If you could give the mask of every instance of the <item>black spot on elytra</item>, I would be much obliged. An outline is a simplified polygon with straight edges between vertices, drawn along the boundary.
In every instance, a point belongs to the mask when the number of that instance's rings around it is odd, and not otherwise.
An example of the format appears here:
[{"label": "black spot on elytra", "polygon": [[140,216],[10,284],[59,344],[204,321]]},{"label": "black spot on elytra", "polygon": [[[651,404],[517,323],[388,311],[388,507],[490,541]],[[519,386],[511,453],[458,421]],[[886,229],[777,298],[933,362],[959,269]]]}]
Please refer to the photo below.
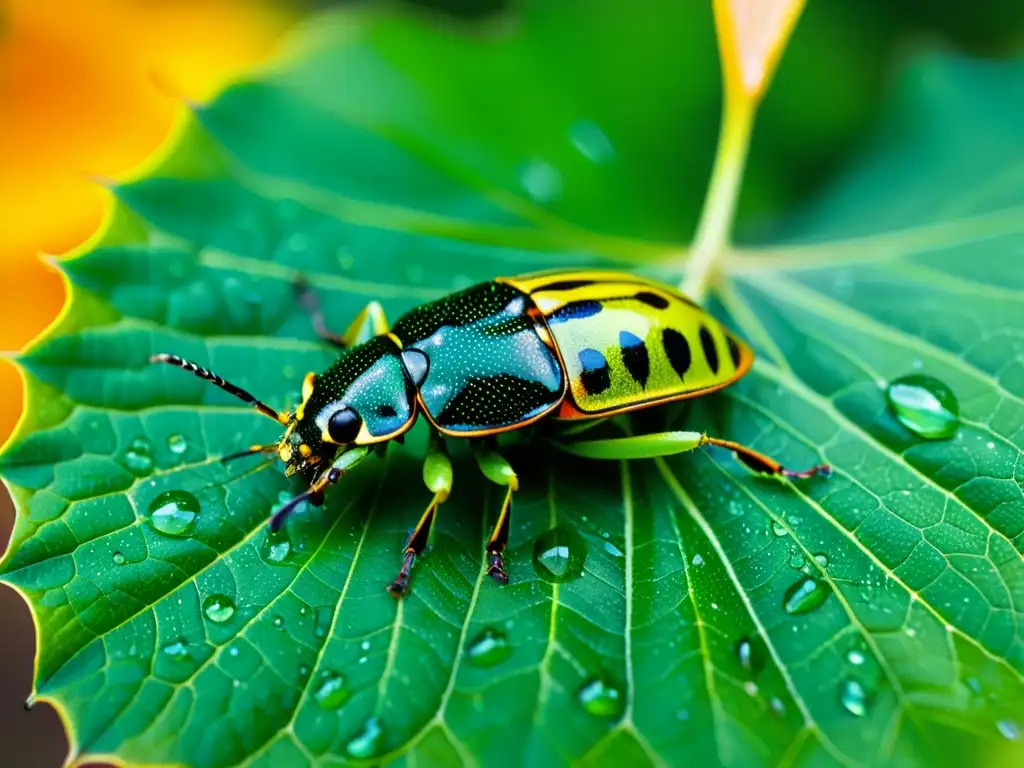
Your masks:
[{"label": "black spot on elytra", "polygon": [[699,336],[703,352],[712,373],[717,374],[719,367],[719,357],[714,338],[706,326],[701,326],[699,330]]},{"label": "black spot on elytra", "polygon": [[578,280],[562,280],[540,285],[533,289],[532,293],[544,291],[565,291],[572,290],[591,285],[596,281],[586,279]]},{"label": "black spot on elytra", "polygon": [[383,404],[378,409],[378,415],[382,418],[391,418],[396,417],[397,413],[394,407],[388,404]]},{"label": "black spot on elytra", "polygon": [[585,318],[593,316],[599,313],[602,309],[602,304],[595,300],[580,300],[582,301],[571,302],[564,305],[551,314],[548,318],[549,324],[555,324],[572,320]]},{"label": "black spot on elytra", "polygon": [[692,356],[690,347],[684,335],[672,328],[664,328],[662,332],[662,343],[669,361],[678,376],[683,379],[692,362]]},{"label": "black spot on elytra", "polygon": [[607,362],[603,354],[597,350],[588,348],[579,351],[579,359],[583,369],[580,375],[580,383],[587,394],[592,395],[600,394],[610,387],[610,374]]},{"label": "black spot on elytra", "polygon": [[741,351],[739,346],[735,340],[731,337],[727,335],[727,344],[731,360],[735,369],[739,369],[741,358]]},{"label": "black spot on elytra", "polygon": [[634,298],[643,303],[656,309],[665,309],[669,307],[669,301],[665,298],[655,293],[648,291],[642,291],[635,294]]},{"label": "black spot on elytra", "polygon": [[619,340],[623,362],[630,376],[644,389],[650,373],[650,360],[648,351],[644,341],[635,335],[627,331],[620,331]]}]

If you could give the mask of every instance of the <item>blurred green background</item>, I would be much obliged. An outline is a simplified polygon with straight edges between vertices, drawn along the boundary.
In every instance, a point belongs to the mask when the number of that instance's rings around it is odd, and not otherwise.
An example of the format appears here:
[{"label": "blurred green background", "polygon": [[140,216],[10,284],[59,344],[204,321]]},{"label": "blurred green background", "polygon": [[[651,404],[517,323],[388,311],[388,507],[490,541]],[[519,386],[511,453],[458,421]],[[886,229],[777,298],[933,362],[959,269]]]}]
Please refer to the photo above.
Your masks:
[{"label": "blurred green background", "polygon": [[[1012,57],[1024,50],[1024,1],[1008,0],[810,0],[758,119],[739,208],[738,237],[753,237],[770,229],[774,219],[812,198],[870,142],[875,117],[903,63],[920,51],[942,49],[985,58]],[[660,122],[649,127],[653,133],[677,126],[671,140],[677,148],[664,198],[677,208],[676,233],[691,232],[698,217],[711,162],[719,115],[719,69],[709,0],[680,0],[689,22],[680,26],[673,51],[648,50],[651,61],[637,61],[637,71],[683,70],[686,87],[670,107],[660,110]],[[56,717],[43,706],[26,713],[22,707],[30,687],[33,642],[27,610],[13,591],[1,589],[0,600],[0,766],[59,766],[67,749]],[[515,34],[516,3],[500,0],[405,0],[419,12],[446,14],[466,25],[484,24],[491,34]],[[0,500],[0,541],[7,541],[13,513],[5,494]],[[579,11],[579,25],[600,22],[585,11],[603,4],[561,0]],[[307,0],[291,5],[302,14],[339,3]],[[657,28],[662,21],[637,15],[636,26]],[[644,81],[639,77],[635,86],[643,95]],[[0,45],[4,45],[3,28],[0,22]],[[0,19],[2,23],[4,3],[0,0]],[[654,145],[666,143],[663,135]],[[651,233],[656,237],[674,233]]]}]

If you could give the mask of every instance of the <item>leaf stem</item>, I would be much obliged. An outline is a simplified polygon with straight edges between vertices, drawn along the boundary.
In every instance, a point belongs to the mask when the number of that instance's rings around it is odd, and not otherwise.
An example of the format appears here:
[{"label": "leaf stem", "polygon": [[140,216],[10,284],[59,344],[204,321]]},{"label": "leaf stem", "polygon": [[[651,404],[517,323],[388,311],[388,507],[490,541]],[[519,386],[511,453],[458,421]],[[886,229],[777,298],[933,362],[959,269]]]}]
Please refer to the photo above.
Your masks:
[{"label": "leaf stem", "polygon": [[738,195],[747,157],[757,101],[745,94],[731,93],[727,86],[718,144],[708,192],[687,266],[686,277],[679,287],[684,293],[699,302],[703,300],[709,287],[714,284],[718,276],[721,259],[729,250],[731,229]]}]

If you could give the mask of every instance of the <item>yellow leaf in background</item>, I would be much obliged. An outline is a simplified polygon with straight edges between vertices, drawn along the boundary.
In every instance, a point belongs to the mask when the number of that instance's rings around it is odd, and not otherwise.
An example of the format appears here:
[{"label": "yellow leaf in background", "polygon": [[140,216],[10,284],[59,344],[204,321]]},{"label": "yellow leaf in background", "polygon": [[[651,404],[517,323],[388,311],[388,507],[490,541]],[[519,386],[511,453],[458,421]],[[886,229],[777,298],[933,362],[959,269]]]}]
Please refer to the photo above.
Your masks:
[{"label": "yellow leaf in background", "polygon": [[[39,259],[39,254],[67,252],[90,236],[103,217],[108,193],[92,178],[118,178],[145,160],[168,136],[184,100],[204,101],[245,70],[266,59],[293,15],[268,0],[8,0],[0,5],[0,207],[4,221],[0,233],[0,350],[18,350],[51,323],[65,301],[58,273]],[[21,408],[21,382],[13,364],[0,363],[0,444],[10,434]]]}]

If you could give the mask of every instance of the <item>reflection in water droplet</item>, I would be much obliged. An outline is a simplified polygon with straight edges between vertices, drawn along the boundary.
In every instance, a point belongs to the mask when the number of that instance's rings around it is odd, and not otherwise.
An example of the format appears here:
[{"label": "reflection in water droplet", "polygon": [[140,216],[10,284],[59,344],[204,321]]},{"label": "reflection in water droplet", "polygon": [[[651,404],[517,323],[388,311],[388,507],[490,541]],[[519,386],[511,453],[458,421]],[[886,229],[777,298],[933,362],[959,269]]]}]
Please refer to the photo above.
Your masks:
[{"label": "reflection in water droplet", "polygon": [[148,441],[142,438],[136,438],[131,443],[125,452],[122,457],[122,462],[125,467],[136,476],[144,476],[152,472],[153,466],[152,450]]},{"label": "reflection in water droplet", "polygon": [[508,659],[512,654],[512,648],[506,635],[489,627],[484,629],[469,642],[466,649],[468,661],[474,666],[484,668],[492,667]]},{"label": "reflection in water droplet", "polygon": [[183,660],[189,657],[190,653],[187,642],[183,639],[176,639],[163,646],[162,651],[168,657],[175,660]]},{"label": "reflection in water droplet", "polygon": [[861,649],[855,648],[849,651],[846,656],[847,661],[852,665],[856,666],[860,666],[864,664],[866,660],[866,656]]},{"label": "reflection in water droplet", "polygon": [[275,615],[272,619],[272,624],[275,628],[280,630],[284,628],[285,622],[283,618],[279,615]]},{"label": "reflection in water droplet", "polygon": [[578,697],[585,710],[592,715],[603,718],[614,719],[621,716],[624,704],[622,693],[605,675],[598,675],[588,680],[579,690]]},{"label": "reflection in water droplet", "polygon": [[564,583],[582,575],[586,554],[586,544],[580,535],[563,527],[556,527],[542,534],[536,541],[534,546],[533,563],[536,572],[541,578],[550,583]]},{"label": "reflection in water droplet", "polygon": [[120,552],[113,552],[112,559],[115,565],[124,565],[126,561],[126,557]]},{"label": "reflection in water droplet", "polygon": [[743,637],[735,643],[734,652],[742,668],[749,671],[752,669],[753,658],[752,660],[753,648],[751,642],[748,637]]},{"label": "reflection in water droplet", "polygon": [[1004,719],[997,722],[997,728],[1000,734],[1005,738],[1009,740],[1018,740],[1021,735],[1021,728],[1017,723],[1011,720]]},{"label": "reflection in water droplet", "polygon": [[211,621],[218,624],[228,622],[235,613],[236,607],[233,601],[225,595],[221,594],[211,594],[203,601],[203,611],[205,616]]},{"label": "reflection in water droplet", "polygon": [[954,437],[959,424],[959,408],[957,398],[944,383],[933,377],[921,374],[913,374],[893,381],[886,389],[886,397],[891,410],[901,423],[916,434],[927,439],[941,439]]},{"label": "reflection in water droplet", "polygon": [[841,685],[840,692],[840,702],[845,709],[852,714],[859,717],[863,717],[867,712],[867,695],[865,690],[861,683],[852,679],[848,679]]},{"label": "reflection in water droplet", "polygon": [[519,174],[519,180],[522,187],[533,200],[539,203],[548,203],[558,198],[562,191],[562,177],[558,170],[543,160],[535,159],[524,164],[521,168]]},{"label": "reflection in water droplet", "polygon": [[779,537],[783,537],[787,536],[789,532],[781,522],[773,520],[772,523],[772,530],[775,536]]},{"label": "reflection in water droplet", "polygon": [[185,453],[188,447],[186,439],[182,434],[173,434],[169,436],[167,441],[169,450],[174,454],[179,456]]},{"label": "reflection in water droplet", "polygon": [[169,536],[187,536],[194,528],[200,509],[199,501],[192,494],[182,491],[167,491],[154,498],[149,507],[151,525],[158,531]]},{"label": "reflection in water droplet", "polygon": [[347,682],[341,674],[326,669],[321,675],[314,693],[314,698],[321,709],[336,710],[342,707],[350,698],[351,692],[347,687]]},{"label": "reflection in water droplet", "polygon": [[366,720],[362,730],[353,737],[346,745],[346,750],[349,755],[356,758],[370,758],[376,754],[382,734],[381,724],[378,718],[372,717]]},{"label": "reflection in water droplet", "polygon": [[603,542],[603,548],[608,554],[617,559],[625,558],[624,552],[612,542],[607,540]]},{"label": "reflection in water droplet", "polygon": [[279,565],[283,564],[288,560],[292,550],[292,545],[285,528],[275,532],[267,532],[260,549],[261,558],[267,563],[273,565]]},{"label": "reflection in water droplet", "polygon": [[691,561],[692,565],[698,567],[704,565],[704,560],[702,556],[698,553],[693,556]]},{"label": "reflection in water droplet", "polygon": [[827,555],[823,553],[818,553],[813,555],[815,562],[823,569],[827,568],[829,564],[829,559]]},{"label": "reflection in water droplet", "polygon": [[607,163],[615,158],[616,153],[614,145],[599,125],[590,120],[584,119],[574,122],[569,128],[569,138],[573,146],[586,158],[592,162],[599,164]]},{"label": "reflection in water droplet", "polygon": [[810,576],[807,576],[798,580],[787,589],[784,595],[783,606],[787,613],[795,615],[808,613],[819,608],[827,599],[831,591],[829,585]]}]

